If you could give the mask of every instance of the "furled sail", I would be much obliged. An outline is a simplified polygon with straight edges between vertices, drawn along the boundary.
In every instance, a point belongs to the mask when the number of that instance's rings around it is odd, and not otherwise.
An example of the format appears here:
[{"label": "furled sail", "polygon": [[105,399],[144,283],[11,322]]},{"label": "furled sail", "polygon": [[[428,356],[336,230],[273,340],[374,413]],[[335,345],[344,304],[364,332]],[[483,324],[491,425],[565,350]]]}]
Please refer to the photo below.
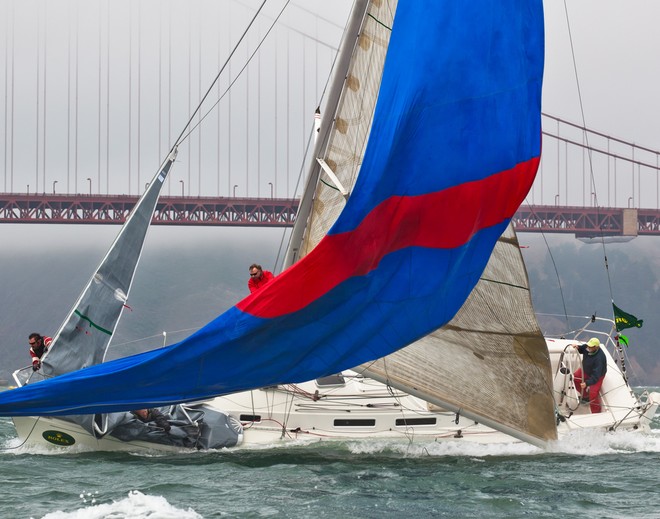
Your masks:
[{"label": "furled sail", "polygon": [[0,415],[12,415],[104,412],[193,400],[280,383],[305,381],[383,357],[431,333],[452,319],[481,277],[494,246],[533,182],[539,160],[541,131],[540,114],[544,43],[541,0],[477,0],[470,2],[438,2],[430,0],[398,3],[372,125],[358,180],[337,222],[309,254],[266,285],[184,341],[166,348],[120,359],[0,394]]}]

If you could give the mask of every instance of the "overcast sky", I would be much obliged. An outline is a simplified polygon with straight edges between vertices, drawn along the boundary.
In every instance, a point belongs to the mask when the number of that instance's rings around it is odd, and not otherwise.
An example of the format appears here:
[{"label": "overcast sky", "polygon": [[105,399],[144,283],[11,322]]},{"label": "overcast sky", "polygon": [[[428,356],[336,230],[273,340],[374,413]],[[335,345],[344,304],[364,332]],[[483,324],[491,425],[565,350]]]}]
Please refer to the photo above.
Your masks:
[{"label": "overcast sky", "polygon": [[[546,16],[546,64],[544,82],[543,108],[545,112],[579,123],[581,119],[572,54],[574,52],[586,123],[587,127],[655,149],[660,149],[660,98],[657,94],[660,86],[660,32],[657,27],[660,16],[660,3],[656,0],[551,0],[543,2]],[[573,45],[572,51],[567,26],[569,22]]]},{"label": "overcast sky", "polygon": [[[0,40],[0,87],[5,103],[0,103],[0,127],[5,135],[0,141],[1,190],[17,192],[47,192],[133,194],[141,193],[220,70],[224,70],[192,125],[199,123],[202,114],[209,115],[180,147],[178,161],[164,193],[169,194],[264,197],[293,195],[318,101],[325,87],[347,16],[348,0],[290,2],[275,24],[286,0],[270,0],[239,45],[261,2],[252,0],[11,0],[0,3],[0,26],[4,35]],[[230,95],[223,95],[233,81]]]},{"label": "overcast sky", "polygon": [[[132,193],[141,191],[242,33],[261,1],[251,0],[4,0],[0,7],[4,37],[0,39],[0,90],[7,103],[0,105],[0,129],[5,135],[0,141],[0,189],[8,191]],[[256,57],[231,90],[233,98],[225,97],[180,150],[180,156],[165,194],[264,196],[294,196],[313,119],[311,115],[323,90],[351,0],[301,0],[291,3]],[[660,148],[660,34],[656,26],[660,16],[658,0],[546,0],[546,61],[543,98],[543,112],[592,129],[651,149]],[[286,0],[271,0],[210,98],[214,103],[256,47]],[[552,204],[558,194],[562,204],[589,204],[589,179],[577,179],[577,187],[558,184],[556,170],[549,164],[543,188],[532,192],[536,203]],[[631,195],[636,206],[656,207],[656,198],[642,200],[644,192],[655,193],[655,171],[642,171],[637,187],[621,163],[616,204],[622,207]],[[615,205],[613,187],[595,186],[600,205]],[[643,157],[652,164],[657,156]],[[548,142],[549,158],[555,156]]]}]

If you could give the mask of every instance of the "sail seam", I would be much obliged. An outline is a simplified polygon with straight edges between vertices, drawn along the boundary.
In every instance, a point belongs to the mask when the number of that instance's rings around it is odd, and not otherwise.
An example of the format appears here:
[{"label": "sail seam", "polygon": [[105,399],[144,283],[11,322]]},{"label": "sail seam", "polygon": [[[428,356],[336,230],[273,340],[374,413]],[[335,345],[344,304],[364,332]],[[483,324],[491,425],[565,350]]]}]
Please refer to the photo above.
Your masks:
[{"label": "sail seam", "polygon": [[84,315],[76,309],[74,312],[77,315],[82,319],[88,322],[92,327],[97,329],[100,331],[109,335],[112,335],[112,332],[100,326],[93,322],[90,318],[85,315]]},{"label": "sail seam", "polygon": [[502,281],[497,281],[499,280],[485,278],[481,277],[480,281],[488,282],[505,286],[509,286],[513,288],[517,288],[529,291],[529,288],[523,285],[515,284]]},{"label": "sail seam", "polygon": [[[479,334],[483,333],[483,329],[473,328],[469,328],[462,326],[453,325],[449,324],[442,327],[443,330],[452,330],[450,331],[469,333]],[[537,334],[533,332],[518,332],[514,335],[518,337],[534,339],[538,338]],[[512,333],[509,331],[498,331],[488,330],[488,334],[492,336],[502,336],[500,337],[512,336]]]},{"label": "sail seam", "polygon": [[389,26],[385,24],[375,17],[370,13],[368,13],[368,16],[374,20],[375,22],[391,32],[392,29],[391,26]]}]

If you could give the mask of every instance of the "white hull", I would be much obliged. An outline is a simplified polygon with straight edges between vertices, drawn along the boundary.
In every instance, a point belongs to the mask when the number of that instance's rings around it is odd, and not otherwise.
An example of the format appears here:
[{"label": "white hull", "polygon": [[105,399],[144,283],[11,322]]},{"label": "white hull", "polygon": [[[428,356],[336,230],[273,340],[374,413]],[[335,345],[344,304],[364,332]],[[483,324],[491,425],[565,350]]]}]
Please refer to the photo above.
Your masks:
[{"label": "white hull", "polygon": [[139,441],[127,442],[108,436],[98,439],[78,425],[61,419],[49,417],[14,417],[13,421],[19,438],[22,444],[28,447],[51,448],[59,450],[94,451],[165,451],[174,452],[182,450],[176,447]]},{"label": "white hull", "polygon": [[[452,440],[485,443],[516,442],[515,438],[450,412],[439,410],[432,411],[426,402],[351,372],[344,372],[344,385],[323,385],[315,381],[295,385],[281,386],[234,394],[214,399],[211,405],[239,419],[244,427],[243,446],[272,444],[293,440],[301,441],[387,439],[430,441]],[[640,400],[626,382],[608,351],[604,350],[608,358],[608,372],[601,391],[602,413],[592,414],[588,403],[580,403],[572,384],[572,378],[560,373],[560,361],[573,372],[580,366],[580,358],[570,346],[575,341],[547,339],[554,377],[554,392],[558,410],[565,419],[558,424],[558,434],[560,439],[571,432],[584,429],[649,431],[651,422],[660,402],[660,394],[654,392]]]},{"label": "white hull", "polygon": [[[486,443],[510,443],[518,440],[449,411],[431,410],[426,402],[349,371],[338,377],[292,385],[280,386],[233,394],[213,399],[204,405],[228,414],[241,422],[244,428],[242,446],[275,445],[292,441],[367,440],[441,441],[446,440]],[[558,425],[559,439],[573,431],[588,429],[649,431],[650,423],[660,402],[660,394],[653,393],[640,400],[626,383],[619,369],[608,352],[608,372],[601,391],[602,413],[592,414],[588,403],[579,403],[570,375],[561,373],[560,362],[572,373],[579,365],[580,359],[570,346],[574,341],[548,339],[554,377],[554,391],[559,413],[566,419]],[[125,442],[109,436],[97,439],[75,424],[56,418],[15,417],[14,421],[19,437],[26,445],[69,449],[75,446],[84,450],[121,451],[151,450],[182,451],[177,447],[137,441]]]},{"label": "white hull", "polygon": [[[353,372],[343,372],[344,384],[335,386],[319,385],[316,381],[238,393],[214,399],[210,405],[224,410],[241,421],[244,427],[244,446],[275,444],[290,441],[373,440],[393,439],[423,441],[464,438],[485,443],[512,441],[510,437],[451,412],[439,410],[431,411],[428,404],[422,400],[393,389],[371,379],[362,377]],[[314,396],[316,391],[322,396],[316,400]]]},{"label": "white hull", "polygon": [[[111,426],[106,434],[91,434],[82,426],[69,420],[56,417],[12,417],[21,444],[28,447],[51,448],[59,450],[94,451],[157,451],[172,452],[193,451],[210,446],[217,449],[241,444],[243,437],[241,424],[224,413],[216,413],[202,405],[192,406],[177,406],[176,412],[172,411],[167,416],[171,426],[170,432],[166,432],[155,423],[144,424],[140,423],[139,427],[129,426],[127,431],[125,422],[116,429],[117,425]],[[181,408],[187,412],[189,423],[184,424],[176,417],[181,415]],[[146,436],[144,427],[149,431]]]}]

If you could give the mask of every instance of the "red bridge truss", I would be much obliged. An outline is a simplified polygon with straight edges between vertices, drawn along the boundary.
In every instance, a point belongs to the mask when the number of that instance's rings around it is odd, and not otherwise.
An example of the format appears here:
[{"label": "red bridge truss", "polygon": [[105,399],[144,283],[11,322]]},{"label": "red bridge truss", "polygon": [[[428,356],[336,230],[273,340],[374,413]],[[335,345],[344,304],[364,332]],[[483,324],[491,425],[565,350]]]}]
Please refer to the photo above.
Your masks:
[{"label": "red bridge truss", "polygon": [[640,235],[660,235],[660,211],[655,209],[584,207],[545,206],[521,206],[513,217],[514,226],[517,232],[573,233],[578,237],[592,238],[602,236],[611,236],[632,237]]},{"label": "red bridge truss", "polygon": [[[158,203],[152,224],[159,225],[287,227],[294,223],[298,204],[298,199],[201,197],[171,197],[163,196]],[[521,206],[513,219],[517,232],[571,233],[579,237],[660,235],[660,210],[653,209],[547,206]],[[112,196],[51,194],[32,195],[20,194],[0,194],[0,223],[29,223],[122,224],[137,201],[138,196],[116,195]]]},{"label": "red bridge truss", "polygon": [[[158,202],[152,223],[157,225],[238,226],[286,227],[293,224],[297,209],[298,200],[266,198],[181,197],[173,197],[161,196]],[[123,223],[137,201],[138,196],[117,195],[113,196],[83,195],[26,195],[0,194],[0,223],[35,223],[118,224]]]}]

